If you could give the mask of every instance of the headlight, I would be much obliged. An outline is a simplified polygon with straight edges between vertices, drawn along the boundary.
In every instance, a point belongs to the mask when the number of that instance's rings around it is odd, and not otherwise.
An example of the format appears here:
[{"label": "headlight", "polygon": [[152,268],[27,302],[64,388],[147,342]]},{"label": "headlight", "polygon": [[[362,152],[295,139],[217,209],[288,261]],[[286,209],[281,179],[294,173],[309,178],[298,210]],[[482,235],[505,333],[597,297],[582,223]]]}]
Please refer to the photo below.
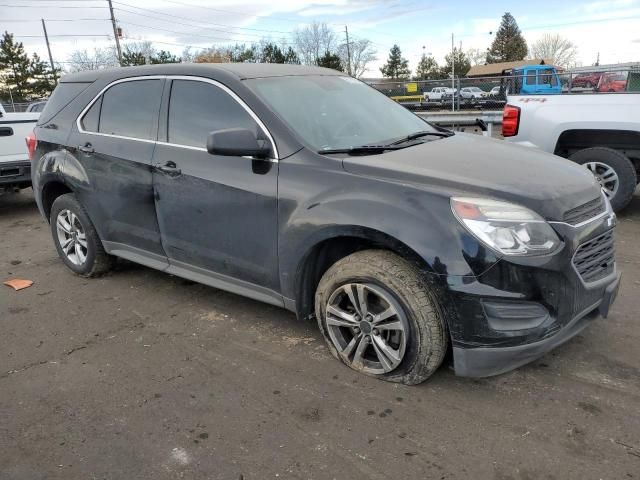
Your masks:
[{"label": "headlight", "polygon": [[452,210],[457,219],[478,239],[491,248],[505,255],[539,255],[549,253],[555,250],[561,242],[556,233],[545,220],[534,212],[526,208],[515,204],[484,198],[453,197],[451,201]]}]

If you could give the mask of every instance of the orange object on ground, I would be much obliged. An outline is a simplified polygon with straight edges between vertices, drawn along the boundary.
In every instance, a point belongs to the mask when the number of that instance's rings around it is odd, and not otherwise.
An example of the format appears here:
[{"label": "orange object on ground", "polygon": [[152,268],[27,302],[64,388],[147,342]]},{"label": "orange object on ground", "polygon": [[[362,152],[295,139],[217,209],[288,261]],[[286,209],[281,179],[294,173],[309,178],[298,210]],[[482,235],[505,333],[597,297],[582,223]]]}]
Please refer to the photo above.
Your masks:
[{"label": "orange object on ground", "polygon": [[18,279],[10,279],[12,280],[5,281],[4,284],[12,288],[17,291],[27,288],[33,285],[34,282],[30,280]]}]

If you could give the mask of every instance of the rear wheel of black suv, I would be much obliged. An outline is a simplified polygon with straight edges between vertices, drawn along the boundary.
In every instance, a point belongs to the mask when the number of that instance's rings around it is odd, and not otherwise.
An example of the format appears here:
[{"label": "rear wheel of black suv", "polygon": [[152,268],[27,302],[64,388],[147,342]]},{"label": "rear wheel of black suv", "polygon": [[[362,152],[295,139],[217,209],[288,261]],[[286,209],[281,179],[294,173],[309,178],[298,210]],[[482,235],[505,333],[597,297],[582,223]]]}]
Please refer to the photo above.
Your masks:
[{"label": "rear wheel of black suv", "polygon": [[433,374],[441,364],[447,350],[448,336],[442,312],[431,287],[421,273],[407,261],[391,252],[380,250],[367,250],[355,253],[338,261],[323,276],[316,290],[315,307],[318,324],[332,355],[354,370],[385,380],[411,385],[421,383]]},{"label": "rear wheel of black suv", "polygon": [[83,208],[74,195],[70,193],[62,195],[55,200],[51,209],[50,222],[53,239],[59,255],[67,267],[77,274],[86,277],[100,276],[110,270],[114,262],[114,257],[107,254],[90,219]]}]

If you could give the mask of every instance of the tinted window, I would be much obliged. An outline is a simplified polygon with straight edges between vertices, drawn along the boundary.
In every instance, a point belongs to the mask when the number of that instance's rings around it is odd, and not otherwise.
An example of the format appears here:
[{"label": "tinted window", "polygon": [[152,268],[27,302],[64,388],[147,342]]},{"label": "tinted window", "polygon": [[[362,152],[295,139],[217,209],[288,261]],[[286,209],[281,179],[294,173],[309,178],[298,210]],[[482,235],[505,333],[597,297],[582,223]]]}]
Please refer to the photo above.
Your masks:
[{"label": "tinted window", "polygon": [[168,142],[176,144],[206,148],[207,135],[212,131],[231,128],[246,128],[258,133],[258,127],[256,122],[242,106],[225,91],[211,84],[198,81],[184,80],[174,80],[172,84],[169,111],[168,134]]},{"label": "tinted window", "polygon": [[155,139],[155,135],[163,85],[161,80],[137,80],[117,84],[107,90],[103,95],[98,132],[103,133],[150,140]]},{"label": "tinted window", "polygon": [[83,129],[90,132],[98,132],[99,124],[100,109],[102,102],[102,97],[100,97],[91,107],[84,116],[81,121]]},{"label": "tinted window", "polygon": [[51,119],[83,91],[91,84],[89,83],[66,83],[59,83],[48,100],[42,114],[39,118],[38,123],[40,124],[48,122]]}]

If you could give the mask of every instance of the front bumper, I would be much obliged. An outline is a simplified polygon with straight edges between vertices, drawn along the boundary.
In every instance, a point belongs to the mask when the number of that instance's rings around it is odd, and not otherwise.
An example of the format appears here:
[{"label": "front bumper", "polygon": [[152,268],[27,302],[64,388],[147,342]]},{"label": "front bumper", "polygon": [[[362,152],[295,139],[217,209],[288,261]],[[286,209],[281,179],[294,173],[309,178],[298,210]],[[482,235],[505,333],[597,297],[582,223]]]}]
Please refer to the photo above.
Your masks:
[{"label": "front bumper", "polygon": [[504,258],[480,275],[471,277],[446,277],[444,312],[447,318],[453,349],[454,367],[457,375],[476,377],[496,375],[514,369],[539,357],[573,337],[598,316],[606,317],[617,292],[620,280],[614,258],[614,237],[612,233],[616,215],[608,208],[606,213],[575,226],[560,222],[550,222],[564,243],[557,252],[544,256]]},{"label": "front bumper", "polygon": [[614,278],[604,289],[604,294],[593,304],[576,315],[563,327],[551,336],[539,341],[516,346],[471,348],[453,347],[454,366],[456,375],[468,377],[486,377],[504,373],[526,364],[540,357],[569,340],[583,330],[595,319],[601,316],[606,318],[610,307],[616,297],[620,282],[620,274],[616,273]]}]

